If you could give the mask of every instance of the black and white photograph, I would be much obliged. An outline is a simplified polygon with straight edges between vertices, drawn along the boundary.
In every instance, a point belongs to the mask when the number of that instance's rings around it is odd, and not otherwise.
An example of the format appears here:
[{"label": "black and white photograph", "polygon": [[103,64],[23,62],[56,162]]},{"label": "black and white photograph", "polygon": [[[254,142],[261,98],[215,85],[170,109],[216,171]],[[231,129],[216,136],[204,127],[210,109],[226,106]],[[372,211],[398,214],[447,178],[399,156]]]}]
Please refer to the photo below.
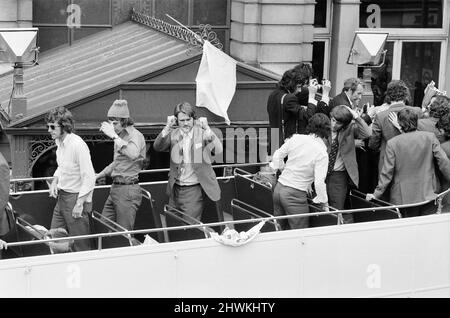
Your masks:
[{"label": "black and white photograph", "polygon": [[[296,310],[292,298],[450,298],[450,92],[450,0],[0,0],[0,298],[54,299],[160,299],[151,305],[162,313],[209,315],[220,313],[255,313],[282,314]],[[314,308],[327,307],[326,303],[314,303]]]}]

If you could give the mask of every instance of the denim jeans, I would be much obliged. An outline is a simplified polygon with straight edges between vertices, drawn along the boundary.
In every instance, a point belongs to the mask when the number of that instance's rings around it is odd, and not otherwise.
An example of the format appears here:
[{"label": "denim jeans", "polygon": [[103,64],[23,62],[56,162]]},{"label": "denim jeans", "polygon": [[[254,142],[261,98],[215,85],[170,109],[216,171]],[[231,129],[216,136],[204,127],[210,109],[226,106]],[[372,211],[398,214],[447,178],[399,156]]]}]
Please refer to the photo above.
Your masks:
[{"label": "denim jeans", "polygon": [[142,200],[142,191],[139,184],[121,185],[112,184],[109,196],[108,197],[103,208],[102,215],[117,223],[128,230],[133,230],[137,211],[141,204]]},{"label": "denim jeans", "polygon": [[[58,189],[58,196],[56,206],[55,206],[51,223],[51,228],[65,228],[68,232],[69,236],[87,235],[91,234],[89,219],[89,214],[92,210],[92,202],[85,202],[84,204],[81,218],[73,218],[72,212],[78,197],[78,193],[71,193]],[[83,240],[75,240],[74,245],[74,250],[78,251],[91,250],[91,239],[85,239]]]}]

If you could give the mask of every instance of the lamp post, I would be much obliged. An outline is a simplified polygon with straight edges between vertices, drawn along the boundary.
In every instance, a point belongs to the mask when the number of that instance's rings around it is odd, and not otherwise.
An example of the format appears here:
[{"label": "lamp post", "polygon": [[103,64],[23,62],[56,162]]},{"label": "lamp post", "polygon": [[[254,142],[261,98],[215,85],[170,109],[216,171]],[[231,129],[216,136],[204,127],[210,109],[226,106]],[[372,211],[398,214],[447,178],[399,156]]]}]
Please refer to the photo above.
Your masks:
[{"label": "lamp post", "polygon": [[369,102],[372,106],[374,102],[374,97],[371,85],[372,68],[376,68],[381,67],[384,63],[385,56],[387,51],[384,48],[388,34],[389,33],[369,32],[361,32],[357,31],[355,33],[352,45],[347,62],[349,64],[351,64],[364,67],[363,74],[364,91],[363,92],[362,102],[365,103]]},{"label": "lamp post", "polygon": [[26,115],[27,105],[27,100],[24,91],[24,85],[23,68],[27,66],[34,66],[37,62],[39,49],[36,45],[36,41],[38,29],[36,28],[12,28],[8,29],[0,29],[0,61],[14,64],[13,81],[13,93],[7,111],[10,120],[14,121],[19,119]]}]

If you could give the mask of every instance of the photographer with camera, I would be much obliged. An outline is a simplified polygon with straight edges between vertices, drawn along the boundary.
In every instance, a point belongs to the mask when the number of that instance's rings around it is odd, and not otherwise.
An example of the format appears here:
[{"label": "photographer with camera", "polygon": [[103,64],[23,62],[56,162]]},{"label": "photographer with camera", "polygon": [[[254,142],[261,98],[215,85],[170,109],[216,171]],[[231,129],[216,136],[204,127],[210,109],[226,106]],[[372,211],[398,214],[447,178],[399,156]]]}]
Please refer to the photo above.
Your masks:
[{"label": "photographer with camera", "polygon": [[[316,112],[327,113],[329,97],[328,97],[331,86],[330,81],[323,81],[322,86],[318,84],[317,79],[312,79],[313,71],[310,65],[306,63],[300,63],[299,65],[285,72],[276,89],[270,95],[268,99],[267,106],[270,128],[278,128],[279,140],[279,145],[283,145],[284,141],[295,133],[301,134],[305,134],[308,121]],[[317,91],[323,90],[322,97]]]}]

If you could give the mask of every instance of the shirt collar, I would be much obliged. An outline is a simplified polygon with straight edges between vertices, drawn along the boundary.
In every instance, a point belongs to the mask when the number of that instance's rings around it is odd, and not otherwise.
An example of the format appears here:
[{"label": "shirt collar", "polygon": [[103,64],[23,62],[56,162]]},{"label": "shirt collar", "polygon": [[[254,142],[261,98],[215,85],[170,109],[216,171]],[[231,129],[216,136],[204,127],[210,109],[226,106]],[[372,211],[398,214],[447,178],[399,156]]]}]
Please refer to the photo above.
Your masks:
[{"label": "shirt collar", "polygon": [[129,126],[125,127],[121,132],[120,135],[122,135],[122,136],[126,134],[128,134],[128,135],[132,133],[133,127],[134,126]]},{"label": "shirt collar", "polygon": [[188,137],[188,138],[192,139],[193,135],[193,132],[194,128],[192,128],[188,133],[184,133],[184,131],[182,130],[180,130],[182,138]]},{"label": "shirt collar", "polygon": [[353,108],[353,104],[351,100],[350,99],[350,98],[347,93],[348,92],[344,92],[344,94],[346,97],[349,103],[351,108]]},{"label": "shirt collar", "polygon": [[310,134],[309,136],[311,136],[314,140],[319,142],[319,143],[325,147],[326,147],[325,143],[323,139],[324,138],[321,138],[314,134]]},{"label": "shirt collar", "polygon": [[62,142],[60,139],[56,139],[55,142],[58,147],[61,146],[63,147],[67,145],[67,144],[70,140],[72,137],[72,133],[67,133],[67,134],[63,140]]},{"label": "shirt collar", "polygon": [[404,105],[406,104],[402,101],[398,101],[396,102],[392,102],[389,106],[389,108],[394,107],[406,106]]}]

